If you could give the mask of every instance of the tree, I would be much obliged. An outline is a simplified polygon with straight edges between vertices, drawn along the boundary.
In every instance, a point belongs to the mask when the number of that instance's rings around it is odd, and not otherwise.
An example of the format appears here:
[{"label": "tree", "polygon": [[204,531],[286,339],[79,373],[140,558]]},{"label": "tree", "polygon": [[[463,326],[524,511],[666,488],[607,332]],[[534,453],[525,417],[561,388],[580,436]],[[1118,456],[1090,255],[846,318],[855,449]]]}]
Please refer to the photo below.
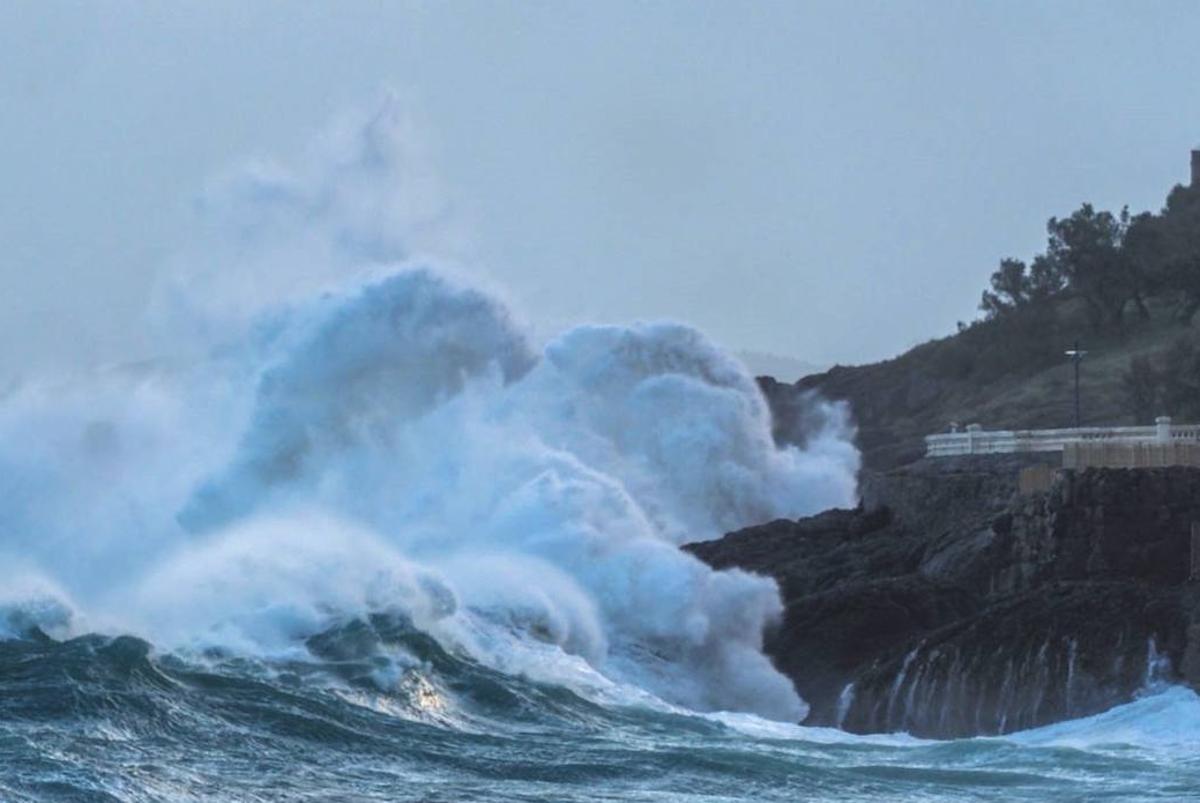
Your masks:
[{"label": "tree", "polygon": [[1011,258],[1003,259],[998,270],[993,273],[990,281],[992,290],[983,291],[980,308],[989,319],[1008,313],[1036,306],[1049,299],[1063,288],[1063,278],[1054,264],[1043,255],[1036,256],[1031,267],[1027,267],[1023,261]]},{"label": "tree", "polygon": [[1117,217],[1108,211],[1096,212],[1091,204],[1085,204],[1067,219],[1051,218],[1047,225],[1049,239],[1046,258],[1050,262],[1051,272],[1060,276],[1086,302],[1093,324],[1098,327],[1109,325],[1119,328],[1123,325],[1125,306],[1140,294],[1141,289],[1122,247],[1131,219],[1126,208]]},{"label": "tree", "polygon": [[1065,285],[1065,278],[1057,265],[1045,255],[1038,255],[1033,260],[1028,281],[1030,302],[1037,304],[1046,301],[1061,291]]},{"label": "tree", "polygon": [[1162,288],[1176,298],[1175,319],[1189,326],[1200,309],[1200,189],[1177,187],[1170,195],[1162,215],[1155,219],[1154,229],[1157,249],[1154,254],[1154,263]]},{"label": "tree", "polygon": [[1029,281],[1026,264],[1020,260],[1009,258],[1001,261],[999,269],[992,274],[990,281],[992,290],[984,291],[981,299],[980,308],[988,318],[996,317],[1026,304],[1029,299]]},{"label": "tree", "polygon": [[1143,213],[1129,219],[1126,209],[1122,214],[1129,220],[1121,244],[1125,268],[1129,273],[1132,290],[1131,298],[1142,320],[1149,320],[1151,316],[1145,301],[1146,297],[1155,294],[1163,287],[1164,272],[1163,268],[1166,243],[1160,219],[1149,213]]}]

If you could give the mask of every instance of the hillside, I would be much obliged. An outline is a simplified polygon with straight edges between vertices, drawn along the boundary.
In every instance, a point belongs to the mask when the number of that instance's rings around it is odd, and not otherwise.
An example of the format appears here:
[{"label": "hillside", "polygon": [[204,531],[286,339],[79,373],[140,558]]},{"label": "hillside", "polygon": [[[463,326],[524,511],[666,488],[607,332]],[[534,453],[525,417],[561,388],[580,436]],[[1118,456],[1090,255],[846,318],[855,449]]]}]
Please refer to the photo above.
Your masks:
[{"label": "hillside", "polygon": [[1200,324],[1194,324],[1196,289],[1200,282],[1200,188],[1176,187],[1161,214],[1136,216],[1099,214],[1086,205],[1067,220],[1050,219],[1047,252],[1034,258],[1031,271],[1017,260],[1003,260],[981,305],[987,316],[949,336],[924,343],[895,358],[863,366],[838,366],[787,385],[765,376],[758,380],[775,414],[778,439],[797,440],[796,412],[810,393],[848,402],[859,430],[858,440],[867,469],[881,470],[909,463],[923,456],[925,434],[946,431],[951,423],[981,423],[986,429],[1071,427],[1074,417],[1072,366],[1063,353],[1077,341],[1089,352],[1081,367],[1082,425],[1125,425],[1151,422],[1155,415],[1168,414],[1190,422],[1200,416]]}]

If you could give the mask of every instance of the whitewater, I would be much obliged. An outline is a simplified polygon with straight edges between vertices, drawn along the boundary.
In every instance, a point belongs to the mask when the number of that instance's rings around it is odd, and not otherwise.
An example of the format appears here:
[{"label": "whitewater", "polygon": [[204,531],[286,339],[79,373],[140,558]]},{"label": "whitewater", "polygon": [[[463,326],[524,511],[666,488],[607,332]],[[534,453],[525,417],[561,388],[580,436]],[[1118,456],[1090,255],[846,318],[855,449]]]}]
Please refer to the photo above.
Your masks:
[{"label": "whitewater", "polygon": [[774,581],[739,571],[714,571],[678,547],[748,525],[856,503],[859,460],[847,409],[814,399],[804,448],[774,444],[768,407],[744,367],[699,331],[680,323],[591,324],[536,336],[502,290],[453,258],[454,225],[401,104],[392,101],[337,122],[291,165],[257,162],[216,178],[197,203],[197,235],[165,269],[147,320],[161,351],[155,358],[81,373],[27,378],[0,397],[0,801],[777,799],[782,800],[1183,800],[1200,797],[1200,697],[1182,688],[1149,688],[1139,700],[1098,716],[999,738],[930,742],[898,734],[863,736],[799,726],[808,706],[762,653],[763,632],[783,610]]}]

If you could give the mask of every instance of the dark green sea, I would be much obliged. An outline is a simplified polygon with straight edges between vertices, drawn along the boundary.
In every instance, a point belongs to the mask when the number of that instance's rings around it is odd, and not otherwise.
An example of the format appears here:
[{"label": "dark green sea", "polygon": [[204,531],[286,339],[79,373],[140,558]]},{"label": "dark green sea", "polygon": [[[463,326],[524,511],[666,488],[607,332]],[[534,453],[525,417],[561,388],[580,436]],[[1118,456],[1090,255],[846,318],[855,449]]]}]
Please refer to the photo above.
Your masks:
[{"label": "dark green sea", "polygon": [[87,636],[61,642],[36,637],[0,642],[0,801],[420,801],[767,800],[792,801],[1182,801],[1200,799],[1200,700],[1191,691],[1169,688],[1099,716],[1000,738],[934,742],[897,735],[864,736],[773,723],[750,716],[695,715],[661,706],[598,704],[564,688],[501,674],[445,652],[428,640],[410,634],[405,643],[422,661],[389,693],[361,680],[371,667],[350,662],[269,665],[209,656],[187,660],[157,651],[135,638]]}]

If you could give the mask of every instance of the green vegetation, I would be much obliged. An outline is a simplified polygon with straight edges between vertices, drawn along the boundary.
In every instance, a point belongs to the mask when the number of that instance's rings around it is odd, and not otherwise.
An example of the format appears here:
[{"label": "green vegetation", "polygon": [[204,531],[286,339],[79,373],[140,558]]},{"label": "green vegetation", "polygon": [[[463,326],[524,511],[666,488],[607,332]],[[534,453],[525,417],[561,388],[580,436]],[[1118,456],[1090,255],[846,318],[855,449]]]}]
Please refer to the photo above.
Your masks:
[{"label": "green vegetation", "polygon": [[[1131,216],[1127,207],[1116,214],[1085,204],[1067,218],[1052,217],[1047,224],[1048,246],[1029,263],[1011,257],[1002,260],[981,300],[982,319],[960,327],[959,336],[926,344],[933,374],[945,377],[991,381],[1010,373],[1029,374],[1061,361],[1063,347],[1081,335],[1094,346],[1119,349],[1146,329],[1154,329],[1161,341],[1164,321],[1190,328],[1200,310],[1200,188],[1175,187],[1161,213]],[[1183,337],[1155,354],[1133,356],[1121,381],[1127,412],[1139,421],[1149,421],[1157,414],[1200,416],[1200,359],[1189,337]]]},{"label": "green vegetation", "polygon": [[1161,214],[1144,213],[1132,218],[1126,208],[1116,215],[1106,211],[1098,212],[1087,203],[1066,219],[1051,218],[1047,225],[1049,237],[1046,253],[1036,256],[1028,269],[1021,260],[1005,259],[991,278],[992,289],[984,292],[980,307],[989,318],[999,318],[1052,302],[1068,292],[1084,300],[1093,329],[1122,329],[1131,306],[1142,321],[1151,318],[1146,299],[1159,296],[1173,302],[1174,319],[1190,325],[1200,307],[1200,189],[1176,187]]},{"label": "green vegetation", "polygon": [[1169,414],[1182,421],[1200,422],[1200,326],[1194,325],[1200,311],[1200,187],[1175,187],[1161,212],[1132,215],[1125,209],[1115,213],[1084,205],[1067,217],[1048,220],[1046,249],[1029,260],[1002,259],[980,301],[981,318],[960,325],[956,335],[929,341],[892,360],[855,368],[840,367],[801,380],[796,387],[851,402],[860,430],[860,443],[868,466],[885,467],[913,460],[923,454],[923,435],[944,430],[952,422],[978,422],[991,429],[1070,426],[1072,415],[1070,369],[1062,353],[1078,339],[1089,353],[1083,367],[1083,421],[1086,426],[1150,423],[1156,415]]}]

